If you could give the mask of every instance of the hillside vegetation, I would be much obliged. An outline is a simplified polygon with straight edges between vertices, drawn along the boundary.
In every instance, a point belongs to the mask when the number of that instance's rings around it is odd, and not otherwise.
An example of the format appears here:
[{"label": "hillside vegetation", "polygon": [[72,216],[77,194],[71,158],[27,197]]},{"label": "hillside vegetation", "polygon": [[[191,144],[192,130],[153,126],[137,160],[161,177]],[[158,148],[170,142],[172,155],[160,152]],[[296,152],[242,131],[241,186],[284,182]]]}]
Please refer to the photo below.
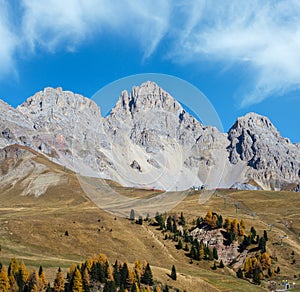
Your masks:
[{"label": "hillside vegetation", "polygon": [[[143,259],[150,263],[154,278],[164,285],[168,284],[184,291],[260,291],[269,285],[264,281],[258,286],[237,278],[235,269],[228,267],[213,269],[213,261],[191,261],[184,251],[176,248],[178,242],[167,240],[157,226],[153,225],[154,218],[140,225],[126,218],[117,217],[98,208],[83,192],[75,174],[37,155],[34,160],[45,165],[48,173],[60,174],[65,177],[59,184],[49,186],[44,195],[38,197],[30,196],[20,196],[26,186],[20,183],[14,186],[7,186],[0,191],[0,243],[1,247],[0,262],[6,266],[15,257],[25,262],[29,269],[43,266],[48,281],[52,283],[60,266],[64,272],[73,263],[77,264],[100,253],[105,253],[112,264],[116,259],[133,264],[138,259]],[[299,200],[297,194],[289,192],[241,191],[217,190],[205,204],[200,204],[206,192],[192,192],[177,206],[167,214],[162,214],[166,218],[175,214],[179,217],[183,211],[187,227],[191,228],[199,217],[205,217],[208,211],[216,212],[226,218],[236,218],[239,222],[243,219],[247,227],[245,231],[247,234],[252,225],[261,236],[266,229],[269,237],[267,251],[272,257],[277,258],[275,265],[280,267],[280,273],[273,276],[273,280],[289,279],[297,282],[297,278],[300,273],[300,256],[299,234],[300,230],[299,213]],[[138,196],[141,191],[127,188],[123,190],[120,186],[111,184],[126,196]],[[170,278],[171,268],[174,264],[178,275],[176,281]],[[151,196],[154,192],[142,190],[142,196]]]}]

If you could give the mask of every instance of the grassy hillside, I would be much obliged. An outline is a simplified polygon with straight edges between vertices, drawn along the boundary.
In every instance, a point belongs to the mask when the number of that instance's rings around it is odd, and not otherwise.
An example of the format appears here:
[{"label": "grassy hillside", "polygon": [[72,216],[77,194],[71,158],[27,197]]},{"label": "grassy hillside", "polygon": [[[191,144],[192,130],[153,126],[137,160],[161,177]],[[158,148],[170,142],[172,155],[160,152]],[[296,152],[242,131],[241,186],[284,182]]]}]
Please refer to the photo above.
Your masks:
[{"label": "grassy hillside", "polygon": [[[93,255],[102,252],[108,256],[109,260],[113,261],[117,258],[123,261],[133,262],[137,259],[147,260],[153,268],[154,277],[162,282],[186,291],[262,291],[263,287],[255,286],[243,280],[237,279],[233,271],[226,268],[213,271],[211,262],[203,262],[190,264],[189,258],[175,248],[175,243],[171,241],[165,241],[160,231],[148,224],[138,225],[124,218],[116,217],[98,208],[85,194],[82,190],[75,174],[47,160],[40,156],[33,158],[39,163],[47,166],[47,173],[59,173],[65,177],[64,183],[54,185],[47,189],[46,193],[40,197],[26,196],[19,196],[25,186],[21,184],[11,187],[0,188],[0,228],[1,262],[7,264],[12,257],[16,257],[25,261],[27,265],[34,267],[41,265],[45,268],[48,279],[52,280],[57,267],[61,266],[65,268],[69,267],[72,262],[80,262]],[[299,234],[300,230],[299,213],[299,202],[297,194],[288,192],[256,192],[244,191],[240,192],[219,190],[204,204],[199,204],[199,197],[206,195],[197,191],[191,194],[175,208],[169,214],[184,212],[188,224],[192,224],[193,220],[200,216],[204,216],[209,209],[225,216],[243,218],[248,226],[254,226],[260,234],[265,230],[270,230],[270,223],[275,224],[269,232],[270,242],[268,246],[268,252],[272,254],[276,253],[281,270],[280,278],[292,278],[300,273],[300,256]],[[112,183],[111,185],[126,196],[149,196],[154,195],[152,191],[125,189]],[[175,283],[168,275],[173,264],[177,267],[178,279]],[[296,263],[291,266],[291,254],[294,250]],[[279,235],[288,235],[281,241]],[[238,206],[236,215],[236,202]]]}]

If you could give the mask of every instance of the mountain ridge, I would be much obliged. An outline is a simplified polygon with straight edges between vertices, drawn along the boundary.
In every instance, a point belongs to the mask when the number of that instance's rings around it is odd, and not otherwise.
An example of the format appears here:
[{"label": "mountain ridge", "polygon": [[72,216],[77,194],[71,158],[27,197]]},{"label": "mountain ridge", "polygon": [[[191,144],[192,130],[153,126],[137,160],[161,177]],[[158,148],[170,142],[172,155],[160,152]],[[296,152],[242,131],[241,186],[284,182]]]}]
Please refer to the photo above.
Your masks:
[{"label": "mountain ridge", "polygon": [[56,162],[84,175],[115,180],[125,186],[153,188],[168,190],[186,189],[196,185],[205,185],[209,188],[223,187],[228,188],[237,183],[246,183],[252,179],[264,189],[280,189],[286,183],[299,183],[300,171],[300,146],[282,137],[268,118],[252,113],[239,117],[227,133],[222,133],[216,128],[203,125],[183,109],[181,105],[167,92],[153,82],[149,81],[139,86],[134,86],[130,92],[122,91],[116,104],[107,117],[102,117],[101,110],[95,102],[81,95],[58,88],[46,88],[32,96],[15,109],[0,101],[1,111],[6,113],[0,118],[0,148],[13,144],[25,145],[45,155]]}]

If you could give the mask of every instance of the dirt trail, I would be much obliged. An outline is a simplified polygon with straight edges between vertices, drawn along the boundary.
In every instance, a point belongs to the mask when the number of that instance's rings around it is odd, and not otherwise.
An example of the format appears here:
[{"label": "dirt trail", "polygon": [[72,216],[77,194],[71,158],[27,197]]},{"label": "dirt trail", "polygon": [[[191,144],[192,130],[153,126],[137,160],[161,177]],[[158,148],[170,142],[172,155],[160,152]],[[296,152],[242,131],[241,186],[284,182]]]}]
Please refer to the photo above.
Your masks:
[{"label": "dirt trail", "polygon": [[157,237],[154,233],[154,232],[150,230],[147,226],[142,225],[142,226],[147,233],[156,241],[165,252],[165,254],[169,256],[173,261],[177,261],[172,255],[166,247]]}]

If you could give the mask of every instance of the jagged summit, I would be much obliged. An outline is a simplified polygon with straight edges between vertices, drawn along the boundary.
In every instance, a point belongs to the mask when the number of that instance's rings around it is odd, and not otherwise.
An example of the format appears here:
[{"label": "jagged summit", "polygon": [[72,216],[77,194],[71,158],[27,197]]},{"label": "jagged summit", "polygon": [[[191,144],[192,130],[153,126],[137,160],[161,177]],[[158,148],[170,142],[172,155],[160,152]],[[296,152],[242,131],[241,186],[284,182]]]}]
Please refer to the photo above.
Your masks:
[{"label": "jagged summit", "polygon": [[138,86],[134,86],[130,92],[123,91],[115,106],[107,117],[102,117],[98,105],[93,101],[78,94],[58,88],[46,88],[29,98],[15,109],[0,101],[1,116],[0,121],[0,149],[13,144],[25,145],[43,154],[59,163],[85,175],[112,179],[125,186],[143,187],[170,190],[183,190],[195,185],[206,184],[209,188],[228,187],[253,180],[264,189],[279,189],[286,183],[300,183],[300,144],[293,144],[287,139],[283,138],[268,118],[252,112],[239,118],[226,134],[219,132],[216,128],[202,125],[192,116],[167,92],[154,82],[148,81]]},{"label": "jagged summit", "polygon": [[268,133],[272,133],[275,137],[280,138],[281,136],[277,129],[267,117],[263,116],[253,112],[249,112],[245,116],[239,117],[229,131],[230,134],[233,130],[237,130],[241,128],[245,130],[249,130],[258,133],[256,134]]},{"label": "jagged summit", "polygon": [[140,86],[134,86],[129,94],[126,90],[122,92],[116,105],[112,110],[111,113],[114,114],[122,110],[127,114],[133,115],[137,112],[141,111],[154,110],[152,109],[166,111],[174,113],[181,112],[184,110],[179,103],[167,92],[164,90],[156,83],[151,81],[143,82]]},{"label": "jagged summit", "polygon": [[53,112],[54,108],[58,113],[58,108],[64,115],[68,111],[85,109],[86,108],[91,108],[95,113],[100,110],[95,102],[79,94],[76,94],[70,91],[63,91],[61,87],[55,88],[47,87],[43,90],[38,92],[31,97],[28,98],[24,103],[20,105],[17,109],[27,114],[29,110],[31,115],[41,115],[42,111],[46,115]]}]

